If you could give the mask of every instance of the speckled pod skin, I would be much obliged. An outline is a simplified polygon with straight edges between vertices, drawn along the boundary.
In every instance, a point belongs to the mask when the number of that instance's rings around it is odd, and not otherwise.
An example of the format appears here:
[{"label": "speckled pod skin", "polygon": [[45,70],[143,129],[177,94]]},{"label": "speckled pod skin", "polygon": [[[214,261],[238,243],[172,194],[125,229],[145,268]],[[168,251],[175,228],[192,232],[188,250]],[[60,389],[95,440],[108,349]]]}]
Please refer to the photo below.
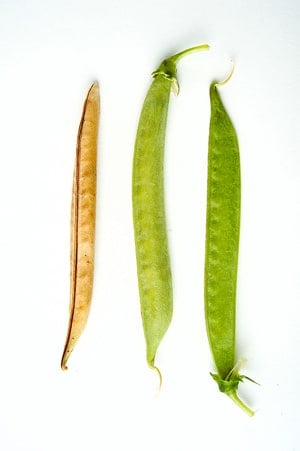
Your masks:
[{"label": "speckled pod skin", "polygon": [[150,367],[158,371],[161,384],[162,378],[159,370],[155,365],[155,358],[158,347],[170,324],[173,312],[173,304],[172,283],[165,213],[164,190],[164,159],[165,139],[169,102],[171,90],[177,95],[179,90],[176,75],[176,64],[185,55],[201,50],[206,50],[210,47],[205,44],[187,49],[164,60],[153,74],[154,78],[145,99],[139,121],[135,144],[133,166],[132,189],[133,222],[134,226],[138,281],[142,318],[146,344],[147,361]]},{"label": "speckled pod skin", "polygon": [[224,107],[215,83],[210,88],[211,113],[209,137],[208,165],[207,204],[206,241],[205,279],[205,306],[207,330],[210,345],[218,373],[224,379],[232,369],[235,363],[235,325],[236,293],[240,223],[241,183],[240,174],[240,161],[238,141],[233,125]]},{"label": "speckled pod skin", "polygon": [[164,153],[166,128],[169,100],[172,82],[163,75],[158,75],[154,79],[145,99],[140,118],[136,137],[133,166],[133,183],[132,188],[133,218],[135,234],[137,268],[142,318],[147,350],[147,361],[150,367],[154,368],[154,362],[157,349],[171,321],[173,308],[172,295],[172,284],[165,214],[164,189]]},{"label": "speckled pod skin", "polygon": [[88,318],[92,296],[94,265],[95,226],[96,208],[96,182],[97,148],[98,129],[100,105],[98,83],[94,83],[89,90],[84,106],[78,133],[75,165],[73,182],[71,220],[71,249],[70,264],[71,268],[70,281],[70,310],[69,323],[66,341],[60,366],[63,370],[67,369],[67,362],[86,324]]},{"label": "speckled pod skin", "polygon": [[210,374],[219,386],[219,390],[228,396],[245,412],[251,417],[255,414],[237,395],[238,384],[245,379],[252,380],[238,373],[239,363],[235,363],[235,334],[236,294],[240,225],[241,193],[240,158],[238,141],[236,131],[220,97],[217,87],[227,82],[231,76],[232,72],[224,82],[211,84],[210,91],[211,113],[209,133],[208,156],[207,214],[206,231],[205,282],[205,313],[208,338],[217,371],[217,374]]},{"label": "speckled pod skin", "polygon": [[147,94],[141,113],[136,137],[133,162],[132,187],[132,201],[137,270],[141,309],[146,345],[147,361],[150,367],[158,371],[162,383],[161,373],[155,365],[155,358],[158,347],[170,324],[173,312],[173,300],[172,283],[165,212],[164,189],[164,162],[165,140],[169,102],[171,90],[178,95],[178,85],[176,75],[176,64],[185,55],[201,50],[208,50],[209,46],[206,44],[189,48],[164,60],[153,74],[154,79]]}]

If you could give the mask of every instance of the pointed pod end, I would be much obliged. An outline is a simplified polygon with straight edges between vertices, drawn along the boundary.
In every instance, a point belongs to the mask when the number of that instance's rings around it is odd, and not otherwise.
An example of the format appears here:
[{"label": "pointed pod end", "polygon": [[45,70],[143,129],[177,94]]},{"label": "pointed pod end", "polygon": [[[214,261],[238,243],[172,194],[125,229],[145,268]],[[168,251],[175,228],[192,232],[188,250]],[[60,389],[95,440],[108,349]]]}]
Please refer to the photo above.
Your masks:
[{"label": "pointed pod end", "polygon": [[152,366],[152,369],[156,371],[159,377],[159,381],[158,392],[160,392],[162,384],[162,375],[158,367],[154,366]]},{"label": "pointed pod end", "polygon": [[67,362],[68,358],[66,357],[65,352],[61,360],[61,370],[64,371],[68,370]]},{"label": "pointed pod end", "polygon": [[150,360],[152,361],[148,361],[148,364],[151,369],[157,372],[158,376],[159,376],[159,380],[158,393],[160,392],[162,384],[162,375],[158,367],[154,365],[154,360]]},{"label": "pointed pod end", "polygon": [[87,97],[90,100],[94,99],[98,99],[99,97],[99,85],[98,81],[94,81],[91,86],[88,92]]},{"label": "pointed pod end", "polygon": [[67,367],[66,362],[61,362],[61,370],[64,371],[68,370],[68,365]]},{"label": "pointed pod end", "polygon": [[91,88],[92,89],[98,89],[99,91],[99,82],[96,80],[92,83]]},{"label": "pointed pod end", "polygon": [[235,68],[235,64],[234,61],[230,61],[232,62],[232,66],[230,71],[226,78],[220,81],[217,81],[213,82],[214,87],[222,86],[223,85],[227,84],[227,82],[231,79]]}]

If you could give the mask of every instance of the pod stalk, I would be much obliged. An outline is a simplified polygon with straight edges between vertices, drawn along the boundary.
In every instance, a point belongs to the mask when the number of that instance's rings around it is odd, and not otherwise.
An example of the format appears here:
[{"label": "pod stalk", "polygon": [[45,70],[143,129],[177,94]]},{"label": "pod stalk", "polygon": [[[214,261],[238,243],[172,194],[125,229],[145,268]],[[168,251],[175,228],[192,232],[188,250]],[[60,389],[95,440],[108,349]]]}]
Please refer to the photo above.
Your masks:
[{"label": "pod stalk", "polygon": [[204,50],[209,50],[210,48],[211,47],[207,44],[202,44],[204,45],[195,46],[182,51],[169,58],[169,59],[173,60],[173,61],[176,65],[178,61],[183,57],[189,54]]},{"label": "pod stalk", "polygon": [[236,391],[234,391],[226,393],[229,398],[238,406],[247,414],[251,417],[254,416],[254,411],[247,406],[238,396]]},{"label": "pod stalk", "polygon": [[244,375],[239,375],[236,371],[234,367],[229,373],[224,380],[219,374],[210,373],[212,377],[218,385],[220,391],[228,396],[237,405],[246,413],[251,417],[254,415],[254,411],[247,406],[237,395],[237,391],[239,383],[246,379],[252,382],[258,384],[254,380]]}]

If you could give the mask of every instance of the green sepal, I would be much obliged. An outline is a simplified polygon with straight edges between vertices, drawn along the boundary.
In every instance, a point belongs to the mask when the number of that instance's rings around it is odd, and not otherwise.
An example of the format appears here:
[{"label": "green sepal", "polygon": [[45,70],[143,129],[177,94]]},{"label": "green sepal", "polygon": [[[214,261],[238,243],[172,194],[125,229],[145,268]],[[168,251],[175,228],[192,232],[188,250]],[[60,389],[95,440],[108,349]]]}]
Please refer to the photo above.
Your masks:
[{"label": "green sepal", "polygon": [[165,78],[171,80],[176,79],[177,74],[176,63],[171,59],[173,58],[168,58],[163,61],[157,69],[152,73],[152,77],[154,78],[159,75],[161,75]]},{"label": "green sepal", "polygon": [[161,76],[167,80],[171,82],[171,86],[172,92],[176,95],[178,95],[179,91],[179,85],[176,77],[177,73],[176,68],[176,63],[170,59],[165,59],[161,64],[157,70],[152,73],[152,77],[155,78],[158,76]]},{"label": "green sepal", "polygon": [[216,382],[217,382],[219,389],[222,393],[228,394],[229,392],[236,391],[238,387],[239,382],[243,381],[243,377],[238,375],[233,379],[229,380],[225,380],[221,378],[222,377],[218,374],[209,373]]}]

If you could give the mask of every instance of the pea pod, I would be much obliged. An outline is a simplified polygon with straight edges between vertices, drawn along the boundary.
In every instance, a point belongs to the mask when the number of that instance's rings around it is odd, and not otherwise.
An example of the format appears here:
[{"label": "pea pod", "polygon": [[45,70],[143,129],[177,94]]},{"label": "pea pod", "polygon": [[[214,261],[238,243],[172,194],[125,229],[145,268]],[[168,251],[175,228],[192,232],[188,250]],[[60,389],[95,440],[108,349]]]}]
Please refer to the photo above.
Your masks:
[{"label": "pea pod", "polygon": [[178,85],[176,75],[176,64],[180,58],[195,51],[209,49],[208,45],[201,45],[181,52],[163,61],[157,70],[152,74],[154,79],[146,96],[139,121],[135,144],[133,167],[132,192],[133,217],[135,237],[137,268],[141,310],[146,346],[147,361],[150,367],[157,370],[161,379],[161,375],[155,364],[155,356],[160,343],[168,328],[171,321],[173,308],[172,293],[172,282],[166,225],[164,195],[164,149],[169,100],[171,90],[178,94]]},{"label": "pea pod", "polygon": [[94,83],[91,87],[86,98],[78,131],[76,155],[73,183],[71,221],[71,246],[70,309],[68,330],[60,368],[66,371],[68,359],[82,333],[88,318],[92,294],[94,265],[95,218],[96,211],[96,178],[97,144],[99,113],[99,88],[98,83]]},{"label": "pea pod", "polygon": [[224,82],[213,82],[210,87],[211,115],[209,133],[207,202],[206,235],[205,278],[205,311],[207,332],[210,346],[218,374],[211,375],[218,384],[220,391],[226,394],[247,413],[251,416],[255,413],[240,400],[237,394],[238,385],[246,376],[238,375],[238,365],[235,361],[235,330],[236,308],[236,294],[240,225],[241,185],[239,148],[237,134],[230,118],[224,107],[218,91],[218,86],[227,82],[231,76],[232,72]]}]

